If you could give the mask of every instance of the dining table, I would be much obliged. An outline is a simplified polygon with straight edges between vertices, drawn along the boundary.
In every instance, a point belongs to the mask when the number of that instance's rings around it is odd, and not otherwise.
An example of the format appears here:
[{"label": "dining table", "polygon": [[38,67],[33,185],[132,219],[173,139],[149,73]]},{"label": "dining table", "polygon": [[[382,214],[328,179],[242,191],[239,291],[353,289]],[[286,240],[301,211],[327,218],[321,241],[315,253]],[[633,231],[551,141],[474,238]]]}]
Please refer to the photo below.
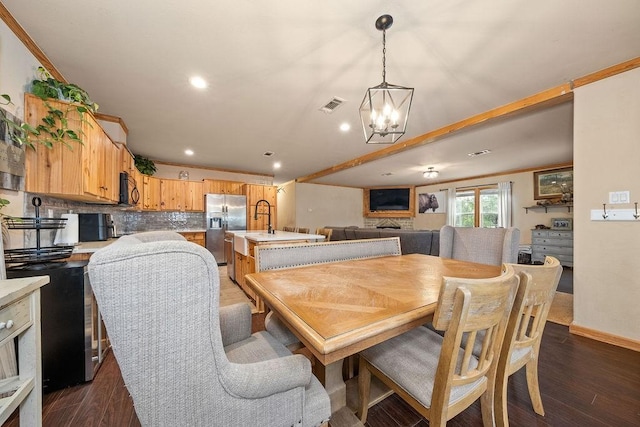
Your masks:
[{"label": "dining table", "polygon": [[[357,420],[347,405],[347,389],[343,376],[343,361],[350,356],[411,329],[429,323],[436,308],[443,277],[482,278],[496,277],[501,274],[501,267],[420,254],[403,255],[344,261],[253,273],[246,276],[247,283],[264,302],[299,339],[314,357],[314,373],[322,383],[330,397],[332,413],[331,425],[358,425]],[[381,398],[370,401],[374,405]]]}]

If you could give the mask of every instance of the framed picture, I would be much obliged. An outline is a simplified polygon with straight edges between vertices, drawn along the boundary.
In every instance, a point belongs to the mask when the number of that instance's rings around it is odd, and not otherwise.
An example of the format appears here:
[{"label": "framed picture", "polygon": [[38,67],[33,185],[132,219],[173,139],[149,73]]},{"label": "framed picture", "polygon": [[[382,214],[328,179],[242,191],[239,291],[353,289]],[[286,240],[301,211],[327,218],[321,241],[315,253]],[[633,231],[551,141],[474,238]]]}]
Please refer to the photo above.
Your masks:
[{"label": "framed picture", "polygon": [[427,193],[422,193],[418,195],[418,213],[422,214],[425,213],[446,213],[446,192],[442,191],[441,192]]},{"label": "framed picture", "polygon": [[558,169],[534,172],[534,200],[549,199],[561,199],[564,194],[573,193],[573,168],[562,168]]},{"label": "framed picture", "polygon": [[572,230],[572,225],[573,221],[572,218],[552,218],[552,224],[551,229],[556,230]]}]

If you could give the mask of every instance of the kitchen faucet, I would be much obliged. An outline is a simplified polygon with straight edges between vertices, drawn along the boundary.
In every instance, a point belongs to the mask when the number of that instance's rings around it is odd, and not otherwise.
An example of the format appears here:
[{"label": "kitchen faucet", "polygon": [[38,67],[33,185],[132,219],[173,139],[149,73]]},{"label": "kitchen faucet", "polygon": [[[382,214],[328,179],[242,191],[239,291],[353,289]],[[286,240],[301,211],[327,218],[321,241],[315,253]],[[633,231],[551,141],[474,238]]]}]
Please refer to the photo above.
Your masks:
[{"label": "kitchen faucet", "polygon": [[271,222],[271,208],[270,204],[267,200],[263,199],[261,199],[257,201],[255,205],[255,209],[254,220],[258,220],[258,215],[264,215],[264,213],[259,213],[258,211],[258,207],[261,202],[262,202],[266,203],[268,210],[267,214],[268,216],[268,234],[275,234],[275,230],[273,230]]}]

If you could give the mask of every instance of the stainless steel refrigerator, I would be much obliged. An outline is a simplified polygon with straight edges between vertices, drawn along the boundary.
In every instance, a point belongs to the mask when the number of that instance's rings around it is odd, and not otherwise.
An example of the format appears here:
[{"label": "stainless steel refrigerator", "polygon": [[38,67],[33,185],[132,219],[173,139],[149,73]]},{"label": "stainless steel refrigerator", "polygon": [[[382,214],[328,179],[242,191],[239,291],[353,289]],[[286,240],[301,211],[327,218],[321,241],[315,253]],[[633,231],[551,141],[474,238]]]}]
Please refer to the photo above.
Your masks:
[{"label": "stainless steel refrigerator", "polygon": [[205,194],[206,216],[206,247],[214,256],[218,264],[224,264],[230,261],[226,259],[224,247],[225,233],[228,230],[246,230],[246,214],[247,210],[246,201],[246,196],[242,195],[212,194]]}]

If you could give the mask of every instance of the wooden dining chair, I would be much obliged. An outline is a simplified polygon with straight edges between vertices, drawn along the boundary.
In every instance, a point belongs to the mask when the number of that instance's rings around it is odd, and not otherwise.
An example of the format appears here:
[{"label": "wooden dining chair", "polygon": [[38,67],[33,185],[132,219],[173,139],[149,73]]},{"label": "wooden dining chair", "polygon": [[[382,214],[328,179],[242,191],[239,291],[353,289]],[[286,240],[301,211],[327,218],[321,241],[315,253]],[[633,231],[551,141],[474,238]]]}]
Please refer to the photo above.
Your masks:
[{"label": "wooden dining chair", "polygon": [[299,227],[297,230],[298,234],[299,233],[309,234],[310,230],[309,228],[303,227]]},{"label": "wooden dining chair", "polygon": [[315,234],[319,235],[323,235],[325,236],[325,240],[323,241],[327,242],[331,240],[332,231],[334,231],[332,229],[328,228],[317,228]]},{"label": "wooden dining chair", "polygon": [[507,325],[504,342],[500,355],[497,370],[495,388],[495,409],[496,425],[509,426],[507,407],[507,385],[509,376],[526,366],[526,374],[528,389],[534,410],[537,414],[545,416],[539,388],[538,375],[538,360],[541,340],[548,315],[562,272],[562,267],[556,258],[547,256],[543,265],[531,265],[515,264],[509,265],[517,272],[523,272],[529,274],[531,278],[527,286],[520,286]]},{"label": "wooden dining chair", "polygon": [[[359,383],[360,406],[358,413],[363,424],[366,422],[372,373],[429,421],[429,426],[445,426],[447,421],[465,409],[480,397],[484,426],[493,426],[493,406],[494,384],[499,353],[519,279],[512,266],[505,266],[504,274],[495,278],[483,279],[469,279],[444,277],[433,322],[435,328],[444,332],[444,337],[423,326],[419,327],[360,352]],[[479,331],[485,332],[480,341],[481,353],[478,358],[471,353]],[[461,347],[463,333],[468,335],[465,346]]]},{"label": "wooden dining chair", "polygon": [[296,232],[296,227],[284,226],[283,229],[283,231],[292,232]]}]

